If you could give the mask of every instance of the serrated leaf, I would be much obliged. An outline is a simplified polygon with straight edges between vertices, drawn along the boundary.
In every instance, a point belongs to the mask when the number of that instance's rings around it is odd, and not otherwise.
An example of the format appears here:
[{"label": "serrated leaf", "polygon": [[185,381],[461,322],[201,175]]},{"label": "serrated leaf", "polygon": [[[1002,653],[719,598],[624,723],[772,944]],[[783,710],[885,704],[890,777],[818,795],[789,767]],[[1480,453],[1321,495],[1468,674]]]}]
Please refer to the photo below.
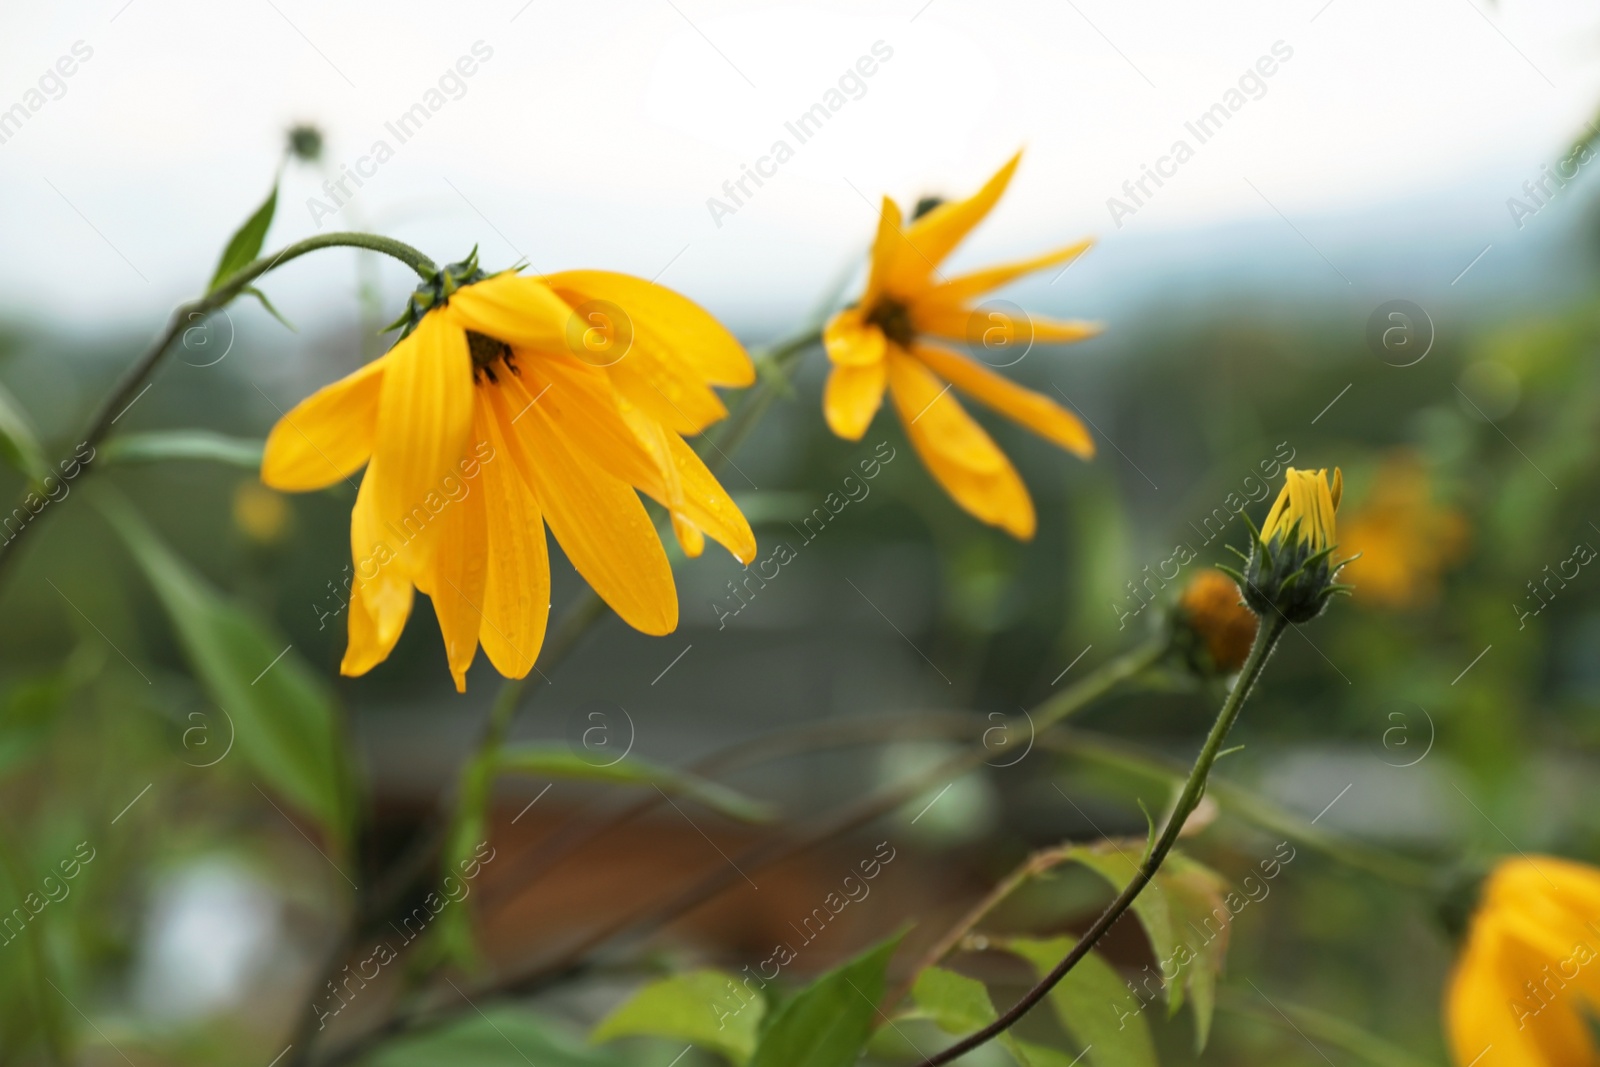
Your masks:
[{"label": "serrated leaf", "polygon": [[37,486],[53,472],[35,432],[12,394],[4,386],[0,386],[0,456]]},{"label": "serrated leaf", "polygon": [[362,1063],[375,1067],[529,1067],[625,1067],[624,1062],[606,1051],[587,1046],[561,1032],[541,1017],[521,1008],[487,1007],[481,1012],[470,1013],[463,1022],[416,1036],[406,1036],[386,1043]]},{"label": "serrated leaf", "polygon": [[904,933],[894,935],[840,967],[825,974],[783,1005],[764,1029],[749,1067],[853,1067],[869,1037],[884,993],[886,968]]},{"label": "serrated leaf", "polygon": [[1180,969],[1180,983],[1186,986],[1192,998],[1191,1009],[1194,1015],[1197,1055],[1206,1046],[1215,1005],[1216,983],[1224,965],[1231,929],[1231,912],[1225,902],[1227,884],[1220,875],[1200,863],[1175,851],[1169,854],[1156,878],[1168,901],[1173,927],[1182,939],[1178,957],[1173,961]]},{"label": "serrated leaf", "polygon": [[107,463],[141,463],[171,460],[210,460],[258,472],[264,451],[264,440],[237,438],[202,430],[179,430],[130,434],[114,438],[103,447],[100,459]]},{"label": "serrated leaf", "polygon": [[215,272],[208,286],[207,293],[214,292],[232,275],[255,260],[259,255],[276,209],[278,189],[276,180],[269,194],[260,206],[231,237],[220,258]]},{"label": "serrated leaf", "polygon": [[98,502],[144,572],[173,625],[188,664],[233,728],[234,751],[285,801],[320,824],[334,842],[342,844],[348,839],[350,810],[347,772],[332,694],[283,637],[246,609],[229,601],[167,547],[131,506],[116,496],[102,495]]},{"label": "serrated leaf", "polygon": [[769,822],[774,814],[770,806],[716,783],[689,773],[664,767],[630,756],[599,765],[588,762],[566,748],[552,745],[525,744],[507,747],[502,754],[499,768],[506,772],[631,785],[655,785],[667,794],[688,796],[731,818],[746,822]]},{"label": "serrated leaf", "polygon": [[760,991],[749,989],[748,982],[711,968],[675,975],[646,985],[598,1024],[590,1037],[591,1042],[602,1042],[629,1036],[654,1036],[675,1038],[718,1053],[739,1067],[747,1063],[754,1051],[766,1005]]},{"label": "serrated leaf", "polygon": [[[1156,1055],[1140,1000],[1131,992],[1114,968],[1094,952],[1087,953],[1052,990],[1048,996],[1061,1025],[1084,1049],[1084,1059],[1093,1067],[1157,1067]],[[1021,938],[1004,942],[1004,947],[1028,960],[1041,977],[1053,969],[1075,944],[1074,938],[1061,938],[1045,941]]]}]

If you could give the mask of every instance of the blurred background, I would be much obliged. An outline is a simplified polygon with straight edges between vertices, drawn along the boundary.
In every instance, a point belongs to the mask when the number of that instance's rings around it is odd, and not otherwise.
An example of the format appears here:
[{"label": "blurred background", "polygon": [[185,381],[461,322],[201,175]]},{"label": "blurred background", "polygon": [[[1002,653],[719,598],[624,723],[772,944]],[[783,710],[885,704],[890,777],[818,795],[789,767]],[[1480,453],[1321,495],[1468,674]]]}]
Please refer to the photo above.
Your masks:
[{"label": "blurred background", "polygon": [[[763,558],[787,543],[796,557],[752,597],[734,598],[741,567],[718,549],[677,565],[681,627],[650,639],[608,617],[538,689],[515,735],[682,766],[776,730],[893,715],[905,724],[877,744],[786,755],[721,776],[802,825],[938,761],[990,721],[1023,738],[1021,712],[1147,636],[1184,582],[1246,540],[1239,501],[1263,517],[1266,461],[1345,470],[1340,532],[1356,596],[1284,642],[1218,774],[1316,831],[1414,856],[1447,873],[1517,849],[1600,859],[1600,823],[1584,789],[1596,769],[1600,587],[1588,564],[1600,539],[1600,307],[1593,301],[1600,233],[1587,147],[1600,88],[1600,17],[1581,4],[1315,0],[1227,5],[922,1],[809,5],[666,0],[587,7],[518,0],[453,7],[112,0],[9,10],[0,58],[0,189],[8,253],[0,263],[0,379],[54,454],[69,454],[92,408],[177,304],[202,289],[225,239],[268,191],[292,124],[321,128],[321,159],[286,161],[270,248],[327,229],[372,229],[447,261],[477,245],[485,265],[626,270],[685,292],[755,347],[791,332],[844,271],[854,287],[880,196],[967,195],[1020,145],[1027,151],[1008,197],[951,261],[958,270],[1098,236],[1090,255],[998,294],[1033,313],[1105,321],[1101,338],[1024,352],[1002,373],[1065,401],[1093,425],[1101,453],[1083,464],[1009,424],[980,415],[1022,472],[1041,514],[1036,539],[1024,545],[965,516],[936,488],[887,414],[856,444],[832,438],[819,417],[824,358],[815,350],[722,478],[755,524]],[[392,658],[363,679],[338,678],[350,488],[283,498],[234,465],[198,461],[120,466],[50,506],[0,600],[0,903],[9,908],[85,841],[94,858],[0,960],[0,1062],[39,1062],[53,1026],[83,1024],[88,1062],[269,1063],[303,1002],[347,895],[423,826],[481,728],[497,679],[480,657],[464,697],[453,693],[431,612],[420,607]],[[916,799],[895,815],[735,885],[647,946],[654,964],[752,965],[882,840],[899,850],[872,894],[796,965],[810,975],[913,918],[928,940],[1034,847],[1142,831],[1164,788],[1125,767],[1041,745]],[[1437,1005],[1453,947],[1430,893],[1306,847],[1236,923],[1215,1037],[1198,1063],[1356,1063],[1333,1037],[1349,1023],[1429,1063],[1443,1060]],[[331,688],[372,795],[371,832],[337,864],[231,752],[231,723],[190,674],[158,596],[89,497],[117,490],[203,580],[246,609]],[[342,249],[295,262],[262,285],[294,332],[249,302],[195,325],[116,427],[119,434],[188,427],[259,440],[284,408],[380,352],[412,283],[399,266]],[[660,809],[607,836],[584,837],[585,821],[631,796],[536,775],[497,792],[490,837],[499,851],[471,913],[495,961],[522,959],[715,868],[758,834],[702,810]],[[1211,720],[1218,690],[1173,682],[1097,703],[1075,725],[1185,763]],[[603,972],[538,1000],[546,1060],[665,1066],[676,1049],[646,1041],[587,1050],[575,1042],[634,979]],[[1012,901],[996,927],[1075,931],[1105,897],[1092,879],[1066,874]],[[1217,825],[1189,848],[1231,881],[1273,854],[1279,840],[1223,804]],[[816,533],[800,524],[868,458],[891,456],[866,492]],[[1193,1061],[1188,1020],[1151,1020],[1164,1063]],[[802,144],[787,126],[833,90],[846,102]],[[1152,961],[1127,923],[1106,950],[1130,976]],[[737,183],[781,138],[797,148],[762,185]],[[1196,554],[1177,579],[1142,586],[1183,544]],[[1004,1002],[1027,978],[976,964]],[[563,833],[582,846],[554,867],[537,851]],[[581,584],[556,560],[556,617]],[[1328,1024],[1309,1037],[1275,1009],[1285,1004]],[[878,57],[875,74],[841,82],[862,56]],[[36,975],[48,974],[61,1000],[35,999]]]}]

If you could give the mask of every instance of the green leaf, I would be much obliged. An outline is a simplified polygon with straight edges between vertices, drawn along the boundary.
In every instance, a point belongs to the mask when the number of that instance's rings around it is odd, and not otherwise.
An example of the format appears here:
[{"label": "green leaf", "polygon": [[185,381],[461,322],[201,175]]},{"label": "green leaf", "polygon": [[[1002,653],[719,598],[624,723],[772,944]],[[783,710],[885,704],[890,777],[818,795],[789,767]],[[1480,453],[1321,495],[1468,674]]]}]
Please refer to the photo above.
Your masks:
[{"label": "green leaf", "polygon": [[1232,913],[1225,903],[1227,886],[1222,876],[1175,850],[1169,855],[1155,878],[1168,901],[1174,930],[1182,931],[1183,942],[1174,961],[1183,976],[1178,983],[1188,987],[1195,1022],[1196,1053],[1203,1051],[1207,1042],[1215,1004],[1217,979],[1224,965],[1230,933]]},{"label": "green leaf", "polygon": [[654,1036],[676,1038],[720,1054],[739,1067],[743,1066],[754,1052],[766,1003],[760,993],[730,974],[706,968],[676,975],[648,984],[599,1023],[591,1035],[591,1042],[602,1042],[629,1036]]},{"label": "green leaf", "polygon": [[0,385],[0,457],[23,474],[35,485],[42,484],[43,480],[53,472],[44,454],[38,438],[14,397],[6,388]]},{"label": "green leaf", "polygon": [[[982,982],[937,966],[929,966],[918,975],[912,992],[917,1004],[944,1031],[951,1034],[965,1036],[993,1022],[998,1017],[986,987]],[[1036,1063],[1022,1043],[1007,1030],[996,1038],[1023,1067],[1041,1067],[1050,1062],[1049,1055],[1061,1055],[1045,1048]]]},{"label": "green leaf", "polygon": [[655,785],[667,794],[687,796],[733,819],[746,822],[767,822],[775,816],[770,806],[716,783],[689,773],[660,766],[635,757],[624,757],[608,764],[594,765],[566,748],[554,745],[524,744],[506,747],[502,755],[500,765],[502,771],[558,778],[587,780],[630,785]]},{"label": "green leaf", "polygon": [[270,301],[263,291],[254,286],[243,288],[242,293],[256,298],[266,311],[292,332],[298,332],[294,326]]},{"label": "green leaf", "polygon": [[[1145,931],[1156,959],[1163,962],[1172,960],[1178,951],[1171,911],[1159,877],[1145,888],[1133,902],[1132,908]],[[1136,858],[1126,847],[1112,841],[1072,849],[1071,859],[1093,870],[1120,892],[1132,880],[1137,868]],[[1170,1015],[1178,1010],[1182,1003],[1183,987],[1181,983],[1167,983],[1165,987]]]},{"label": "green leaf", "polygon": [[[1049,998],[1061,1025],[1084,1049],[1084,1057],[1092,1067],[1156,1067],[1157,1061],[1153,1043],[1142,1011],[1143,1005],[1124,983],[1113,967],[1091,951],[1052,989]],[[1076,943],[1072,937],[1049,940],[1014,939],[1004,943],[1006,948],[1031,962],[1041,977],[1054,968]]]},{"label": "green leaf", "polygon": [[223,253],[206,292],[214,292],[229,278],[239,270],[254,261],[259,255],[276,210],[278,188],[276,180],[266,200],[260,206],[232,236]]},{"label": "green leaf", "polygon": [[834,970],[823,975],[782,1006],[763,1031],[749,1067],[852,1067],[870,1036],[879,1003],[885,993],[885,975],[888,963],[903,935],[903,930]]},{"label": "green leaf", "polygon": [[348,840],[350,810],[348,778],[332,694],[283,637],[243,607],[230,602],[168,548],[130,505],[119,497],[103,492],[97,501],[142,568],[174,626],[181,647],[190,666],[234,730],[231,751],[252,766],[256,773],[291,805],[318,821],[336,843]]},{"label": "green leaf", "polygon": [[101,459],[107,463],[144,463],[178,459],[189,460],[210,460],[258,472],[264,450],[264,440],[237,438],[202,430],[178,430],[130,434],[114,438],[102,448]]},{"label": "green leaf", "polygon": [[404,1037],[386,1043],[364,1063],[374,1067],[529,1067],[626,1067],[621,1060],[607,1052],[589,1047],[555,1029],[550,1023],[522,1008],[490,1007],[480,1012],[471,1012],[462,1023],[413,1037]]}]

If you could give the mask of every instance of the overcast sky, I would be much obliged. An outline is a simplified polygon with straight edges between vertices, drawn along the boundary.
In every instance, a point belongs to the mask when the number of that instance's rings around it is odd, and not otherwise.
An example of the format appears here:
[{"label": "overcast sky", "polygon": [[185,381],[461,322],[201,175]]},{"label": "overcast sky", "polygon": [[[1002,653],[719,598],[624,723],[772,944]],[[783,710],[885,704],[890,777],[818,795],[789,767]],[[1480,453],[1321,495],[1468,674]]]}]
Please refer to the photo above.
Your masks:
[{"label": "overcast sky", "polygon": [[[573,4],[520,0],[458,5],[280,0],[130,0],[36,6],[8,0],[0,46],[0,112],[20,103],[29,116],[0,146],[0,202],[5,203],[0,313],[74,325],[153,322],[206,280],[221,244],[267,189],[285,126],[312,119],[328,132],[327,168],[360,167],[370,175],[345,205],[332,202],[313,168],[290,169],[271,245],[327,228],[370,227],[416,242],[437,259],[456,258],[477,242],[490,266],[526,258],[536,270],[598,265],[657,277],[727,314],[800,306],[871,232],[878,195],[970,190],[1021,145],[1028,149],[1010,196],[962,255],[973,261],[1098,234],[1106,244],[1242,219],[1286,219],[1303,228],[1439,192],[1485,240],[1516,238],[1505,204],[1600,103],[1600,14],[1578,1],[1282,0],[1237,3],[947,0],[807,4],[674,0]],[[349,295],[349,262],[334,258],[289,269],[266,285],[290,317],[312,320]],[[1133,213],[1114,220],[1106,202],[1183,140],[1194,150]],[[736,206],[722,190],[783,140],[793,152]],[[1225,125],[1203,143],[1186,126],[1215,104],[1235,103]],[[804,144],[786,125],[817,103],[835,108]],[[435,107],[403,143],[389,126],[417,104]],[[393,152],[380,165],[371,154],[380,140]]]}]

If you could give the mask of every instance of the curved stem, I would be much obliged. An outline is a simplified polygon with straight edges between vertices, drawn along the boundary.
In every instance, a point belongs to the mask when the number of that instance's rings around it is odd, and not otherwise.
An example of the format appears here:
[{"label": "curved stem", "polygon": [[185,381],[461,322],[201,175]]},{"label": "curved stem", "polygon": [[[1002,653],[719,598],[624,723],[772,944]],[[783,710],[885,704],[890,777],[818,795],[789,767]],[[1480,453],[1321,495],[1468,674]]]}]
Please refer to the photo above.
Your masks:
[{"label": "curved stem", "polygon": [[1235,685],[1226,698],[1163,831],[1129,882],[1060,962],[1006,1012],[989,1025],[921,1062],[917,1067],[940,1067],[1004,1033],[1045,997],[1127,911],[1151,880],[1176,842],[1183,825],[1201,799],[1209,773],[1247,697],[1288,623],[1280,616],[1261,625],[1248,658]]},{"label": "curved stem", "polygon": [[[351,232],[335,232],[311,237],[290,245],[269,257],[262,257],[250,263],[203,296],[179,306],[170,317],[165,328],[128,369],[94,414],[78,448],[89,447],[89,458],[78,458],[77,452],[63,459],[59,467],[63,471],[76,462],[78,478],[89,472],[97,459],[97,447],[109,433],[113,424],[142,391],[142,386],[179,335],[197,320],[225,306],[261,276],[300,256],[329,247],[358,247],[380,252],[400,260],[426,279],[438,269],[429,258],[407,244],[377,235]],[[10,540],[0,544],[0,577],[5,574],[17,548],[36,523],[30,522],[20,526]]]},{"label": "curved stem", "polygon": [[[634,910],[584,935],[549,962],[502,976],[469,992],[471,1005],[481,1005],[485,999],[528,994],[584,970],[585,960],[594,950],[626,936],[636,941],[710,900],[741,878],[738,870],[754,872],[798,856],[819,845],[868,824],[906,804],[938,784],[971,771],[995,755],[981,743],[919,774],[850,805],[808,832],[756,845],[739,856],[736,867],[722,866],[660,905]],[[1136,677],[1160,658],[1168,646],[1159,640],[1137,647],[1108,662],[1065,691],[1040,705],[1032,714],[1036,729],[1052,725],[1096,700],[1118,684]],[[388,1038],[441,1025],[467,1010],[454,1005],[448,1009],[397,1014],[315,1062],[321,1067],[332,1067],[354,1061]]]}]

